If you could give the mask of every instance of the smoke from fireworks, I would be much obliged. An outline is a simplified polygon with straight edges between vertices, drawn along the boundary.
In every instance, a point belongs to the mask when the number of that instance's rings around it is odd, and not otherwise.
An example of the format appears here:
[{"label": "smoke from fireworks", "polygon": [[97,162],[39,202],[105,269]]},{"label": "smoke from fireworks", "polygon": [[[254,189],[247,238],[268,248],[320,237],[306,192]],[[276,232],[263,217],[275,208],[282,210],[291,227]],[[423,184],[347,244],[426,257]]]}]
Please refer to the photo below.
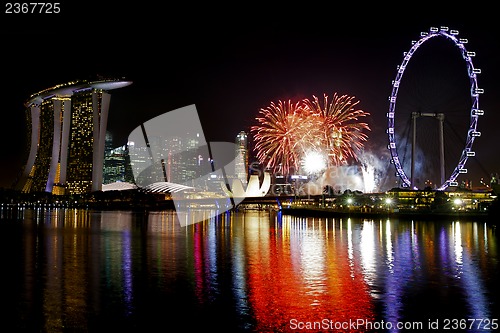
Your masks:
[{"label": "smoke from fireworks", "polygon": [[363,147],[368,135],[363,130],[370,130],[368,124],[359,120],[370,114],[355,108],[360,101],[354,101],[354,97],[346,95],[338,96],[336,92],[331,101],[324,95],[322,104],[315,95],[312,100],[306,99],[296,103],[279,101],[276,105],[273,101],[269,107],[260,109],[259,115],[256,119],[259,124],[251,127],[251,131],[254,135],[256,157],[266,168],[285,174],[289,174],[299,170],[302,159],[312,152],[326,157],[327,167],[335,166],[348,163],[349,157],[357,161],[357,152]]}]

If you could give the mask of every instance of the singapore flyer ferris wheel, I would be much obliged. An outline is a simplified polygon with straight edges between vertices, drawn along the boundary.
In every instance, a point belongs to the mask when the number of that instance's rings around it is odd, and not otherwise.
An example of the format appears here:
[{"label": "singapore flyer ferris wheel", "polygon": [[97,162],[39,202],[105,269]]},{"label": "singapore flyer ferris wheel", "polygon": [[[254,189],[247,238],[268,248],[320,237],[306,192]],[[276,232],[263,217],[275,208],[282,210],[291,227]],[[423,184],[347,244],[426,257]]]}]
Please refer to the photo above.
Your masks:
[{"label": "singapore flyer ferris wheel", "polygon": [[[468,172],[465,166],[469,157],[476,156],[472,148],[475,139],[481,135],[477,128],[478,118],[485,113],[479,107],[479,96],[485,92],[478,87],[477,77],[482,71],[474,66],[472,60],[476,53],[468,51],[465,46],[467,39],[457,37],[459,32],[443,26],[439,28],[431,27],[428,32],[421,32],[419,41],[414,41],[409,51],[404,53],[403,61],[397,68],[396,78],[392,81],[392,90],[389,100],[389,109],[387,113],[388,125],[387,131],[389,142],[388,146],[391,156],[391,161],[396,170],[396,174],[400,179],[402,188],[415,188],[415,179],[416,175],[415,164],[416,134],[416,119],[422,117],[431,117],[439,120],[439,152],[440,162],[439,170],[440,176],[438,190],[443,190],[451,186],[458,186],[457,177]],[[470,89],[470,116],[466,117],[470,119],[463,147],[455,164],[450,174],[446,175],[444,164],[444,143],[443,126],[445,115],[439,112],[412,112],[411,116],[413,129],[411,147],[412,151],[411,155],[410,168],[405,164],[407,171],[405,171],[403,159],[398,152],[402,147],[395,129],[396,105],[403,75],[411,59],[417,50],[425,43],[434,38],[444,38],[454,44],[465,61]]]}]

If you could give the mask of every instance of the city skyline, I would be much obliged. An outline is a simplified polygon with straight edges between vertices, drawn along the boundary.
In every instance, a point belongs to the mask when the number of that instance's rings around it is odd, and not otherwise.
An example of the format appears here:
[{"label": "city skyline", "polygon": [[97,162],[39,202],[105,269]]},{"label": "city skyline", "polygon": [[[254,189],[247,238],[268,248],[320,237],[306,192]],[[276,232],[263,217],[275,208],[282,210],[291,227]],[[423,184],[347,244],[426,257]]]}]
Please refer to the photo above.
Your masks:
[{"label": "city skyline", "polygon": [[[10,27],[2,26],[0,41],[5,47],[8,66],[3,67],[2,90],[7,93],[2,106],[5,123],[10,125],[2,134],[2,140],[8,144],[0,161],[2,174],[0,187],[9,187],[25,161],[22,157],[26,127],[23,111],[23,104],[31,94],[59,83],[97,75],[125,77],[135,83],[126,90],[114,92],[107,126],[116,140],[115,146],[125,145],[127,136],[138,124],[165,112],[192,104],[196,105],[207,141],[234,142],[234,137],[241,131],[249,132],[249,128],[254,125],[259,109],[279,100],[295,100],[336,93],[351,95],[360,101],[359,107],[370,114],[370,129],[366,149],[381,158],[387,155],[387,117],[391,87],[404,53],[410,48],[412,40],[417,40],[421,32],[433,27],[448,26],[459,31],[461,37],[468,39],[467,48],[477,53],[473,63],[482,70],[477,82],[485,92],[478,102],[486,114],[479,119],[478,126],[481,135],[473,145],[477,155],[467,161],[468,175],[460,176],[459,180],[470,177],[476,185],[481,177],[500,171],[500,160],[492,151],[491,143],[498,140],[496,110],[499,104],[497,100],[499,66],[495,63],[499,31],[492,23],[477,18],[463,19],[450,16],[422,17],[399,22],[397,27],[389,26],[389,15],[383,19],[371,19],[360,23],[360,29],[353,29],[346,21],[318,23],[315,28],[295,25],[280,26],[287,21],[283,18],[265,24],[236,18],[225,20],[196,20],[195,31],[191,32],[177,21],[143,31],[149,38],[130,35],[129,27],[88,44],[89,53],[72,49],[65,50],[70,56],[58,56],[36,51],[28,63],[22,61],[20,55],[26,52],[24,44],[25,39],[51,36],[58,23],[66,24],[69,18],[65,16],[57,23],[44,25],[37,31],[21,26],[21,21]],[[403,77],[401,85],[411,85],[412,77]],[[72,33],[59,30],[60,37],[70,38]],[[464,64],[457,74],[466,78],[466,68]],[[413,63],[423,66],[427,61],[415,59]],[[114,22],[119,18],[114,16],[109,19]],[[428,77],[439,83],[439,78]]]}]

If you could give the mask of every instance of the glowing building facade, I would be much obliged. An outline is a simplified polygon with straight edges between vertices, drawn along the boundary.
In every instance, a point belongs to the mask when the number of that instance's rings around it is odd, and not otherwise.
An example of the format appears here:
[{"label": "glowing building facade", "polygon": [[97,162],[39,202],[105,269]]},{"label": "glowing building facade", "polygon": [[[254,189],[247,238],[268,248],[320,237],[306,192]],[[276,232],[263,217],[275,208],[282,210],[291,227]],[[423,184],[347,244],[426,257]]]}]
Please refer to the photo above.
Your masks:
[{"label": "glowing building facade", "polygon": [[24,193],[43,192],[49,192],[55,194],[78,194],[101,190],[103,181],[103,167],[107,121],[110,101],[110,90],[124,87],[130,85],[130,81],[108,79],[96,81],[80,81],[70,82],[46,89],[30,96],[26,103],[28,123],[31,128],[30,148],[27,162],[18,184],[18,188]]},{"label": "glowing building facade", "polygon": [[[128,142],[128,150],[131,162],[131,168],[139,175],[134,181],[139,185],[145,187],[149,184],[156,182],[169,182],[181,184],[188,184],[193,180],[203,176],[211,172],[209,156],[205,154],[206,145],[200,142],[200,133],[193,134],[187,133],[182,136],[152,136],[148,137],[148,143],[147,147],[137,145],[133,142]],[[141,173],[142,165],[147,164],[150,159],[162,162],[150,168],[145,172]],[[148,151],[149,148],[152,155]]]},{"label": "glowing building facade", "polygon": [[246,132],[242,131],[236,136],[235,144],[236,142],[236,155],[239,158],[236,160],[235,167],[235,174],[239,180],[244,180],[245,185],[248,178],[248,140]]},{"label": "glowing building facade", "polygon": [[131,167],[130,158],[127,145],[117,147],[113,147],[113,141],[111,133],[107,133],[106,138],[104,159],[103,178],[103,185],[119,182],[134,183],[134,176]]}]

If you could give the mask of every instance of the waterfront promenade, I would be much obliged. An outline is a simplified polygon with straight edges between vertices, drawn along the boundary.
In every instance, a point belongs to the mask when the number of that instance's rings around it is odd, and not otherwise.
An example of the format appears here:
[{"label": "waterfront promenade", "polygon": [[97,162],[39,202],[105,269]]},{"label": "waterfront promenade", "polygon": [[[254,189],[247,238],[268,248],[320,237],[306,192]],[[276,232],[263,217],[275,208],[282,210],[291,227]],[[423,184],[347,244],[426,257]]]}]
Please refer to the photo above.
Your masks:
[{"label": "waterfront promenade", "polygon": [[72,196],[59,196],[47,194],[33,195],[22,194],[14,192],[4,192],[0,198],[2,207],[9,207],[13,209],[24,208],[81,208],[99,210],[150,210],[154,211],[175,209],[177,205],[186,205],[196,209],[228,209],[238,211],[259,211],[268,210],[279,211],[291,215],[332,217],[339,216],[346,216],[366,218],[391,217],[403,218],[436,219],[486,220],[495,222],[500,212],[500,205],[496,196],[488,193],[460,192],[454,192],[446,193],[434,191],[399,191],[376,193],[346,192],[339,195],[325,195],[307,196],[285,195],[238,198],[219,198],[209,197],[202,199],[173,200],[168,194],[146,193],[140,191],[132,190],[128,191],[96,192],[88,195]]},{"label": "waterfront promenade", "polygon": [[406,219],[433,219],[487,220],[496,223],[497,217],[500,211],[498,201],[489,199],[483,201],[477,200],[474,205],[466,203],[465,199],[451,199],[427,200],[426,204],[415,205],[413,201],[407,200],[398,200],[395,196],[384,193],[376,193],[374,194],[366,194],[331,196],[324,195],[303,197],[291,196],[268,196],[260,198],[246,198],[235,208],[239,210],[259,210],[272,209],[279,210],[288,215],[303,216],[334,217],[347,216],[365,218],[378,218],[382,217]]}]

